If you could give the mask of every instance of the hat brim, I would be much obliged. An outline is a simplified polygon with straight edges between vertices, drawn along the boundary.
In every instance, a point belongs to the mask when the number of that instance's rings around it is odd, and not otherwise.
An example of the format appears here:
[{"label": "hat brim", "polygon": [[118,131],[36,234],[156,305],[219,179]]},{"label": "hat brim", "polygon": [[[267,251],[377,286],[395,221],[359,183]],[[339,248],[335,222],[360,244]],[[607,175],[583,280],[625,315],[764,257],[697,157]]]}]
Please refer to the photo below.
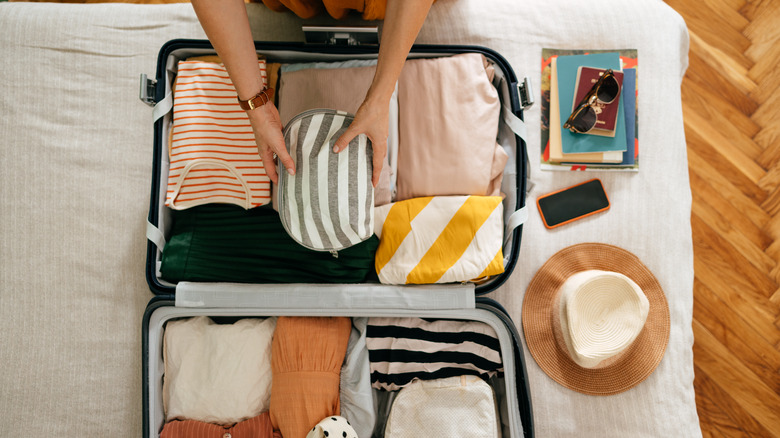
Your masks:
[{"label": "hat brim", "polygon": [[[647,267],[633,254],[616,246],[599,243],[582,243],[565,248],[554,255],[540,268],[529,285],[524,298],[522,314],[522,323],[527,345],[533,358],[545,373],[561,385],[578,392],[591,395],[611,395],[623,392],[641,383],[653,372],[663,358],[668,342],[670,330],[670,315],[667,301],[660,284]],[[606,365],[591,369],[581,367],[570,358],[565,346],[559,344],[554,333],[558,326],[555,316],[559,290],[568,277],[578,272],[594,269],[617,272],[631,278],[644,292],[649,302],[649,311],[644,328],[632,344],[622,353]]]}]

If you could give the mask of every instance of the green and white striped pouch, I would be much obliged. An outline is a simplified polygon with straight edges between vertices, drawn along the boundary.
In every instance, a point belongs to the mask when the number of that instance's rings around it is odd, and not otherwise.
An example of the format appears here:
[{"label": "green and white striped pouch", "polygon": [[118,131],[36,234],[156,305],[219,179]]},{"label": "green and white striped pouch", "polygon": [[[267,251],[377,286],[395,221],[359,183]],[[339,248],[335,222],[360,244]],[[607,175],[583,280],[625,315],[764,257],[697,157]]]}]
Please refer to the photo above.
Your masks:
[{"label": "green and white striped pouch", "polygon": [[279,172],[278,197],[279,213],[283,226],[291,237],[306,248],[322,251],[338,251],[366,240],[373,234],[374,206],[372,179],[372,150],[370,141],[363,133],[354,138],[346,149],[339,153],[333,153],[334,144],[350,125],[354,117],[349,113],[328,109],[314,109],[298,114],[288,123],[283,132],[287,148],[295,164],[296,173],[293,177],[283,169]]}]

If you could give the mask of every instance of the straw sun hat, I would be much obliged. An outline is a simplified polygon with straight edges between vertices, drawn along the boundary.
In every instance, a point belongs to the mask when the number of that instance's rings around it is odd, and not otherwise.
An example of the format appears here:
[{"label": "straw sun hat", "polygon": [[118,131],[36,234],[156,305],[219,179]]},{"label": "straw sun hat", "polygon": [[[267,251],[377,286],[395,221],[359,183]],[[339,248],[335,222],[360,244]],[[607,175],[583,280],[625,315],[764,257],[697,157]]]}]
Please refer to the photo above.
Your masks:
[{"label": "straw sun hat", "polygon": [[527,344],[534,359],[546,374],[565,387],[588,395],[612,395],[628,390],[646,379],[657,367],[663,356],[669,339],[670,319],[667,301],[658,281],[644,264],[633,254],[615,246],[597,243],[584,243],[568,247],[553,255],[539,270],[530,283],[523,302],[522,322]]}]

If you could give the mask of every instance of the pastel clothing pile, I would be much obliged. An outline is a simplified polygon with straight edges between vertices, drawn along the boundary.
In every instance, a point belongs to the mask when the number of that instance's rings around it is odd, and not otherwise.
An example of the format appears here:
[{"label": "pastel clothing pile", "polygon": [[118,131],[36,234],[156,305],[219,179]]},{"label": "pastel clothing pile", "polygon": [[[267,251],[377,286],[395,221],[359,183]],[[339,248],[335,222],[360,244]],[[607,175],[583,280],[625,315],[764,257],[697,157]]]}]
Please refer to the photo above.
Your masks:
[{"label": "pastel clothing pile", "polygon": [[[254,134],[247,115],[237,102],[235,89],[223,64],[197,60],[179,61],[173,93],[173,120],[169,156],[169,169],[166,206],[179,210],[210,203],[226,203],[238,205],[246,209],[271,203],[271,184],[259,155]],[[261,58],[258,62],[263,82],[267,81],[265,60]]]},{"label": "pastel clothing pile", "polygon": [[[240,437],[304,436],[324,418],[340,414],[340,385],[342,366],[347,350],[352,324],[349,318],[288,317],[246,318],[230,323],[218,324],[205,315],[170,321],[165,326],[163,350],[164,371],[163,382],[163,402],[166,421],[161,437],[210,437],[217,433]],[[333,430],[329,422],[326,427],[319,427],[324,431]]]},{"label": "pastel clothing pile", "polygon": [[[191,215],[176,215],[170,240],[163,251],[160,273],[168,281],[219,281],[261,283],[278,282],[362,282],[375,276],[384,284],[419,284],[473,281],[503,273],[503,209],[500,187],[507,155],[496,141],[501,104],[492,82],[493,68],[482,54],[462,54],[449,57],[407,60],[390,103],[387,159],[374,194],[375,235],[382,240],[372,266],[367,265],[365,257],[373,257],[377,246],[374,238],[339,252],[339,260],[328,260],[328,254],[311,254],[287,237],[275,218],[261,212],[240,216],[218,208],[202,210]],[[271,202],[272,190],[264,170],[246,114],[238,107],[233,87],[223,65],[209,58],[195,58],[180,62],[175,87],[167,205],[177,211],[207,204],[232,204],[248,209]],[[313,108],[328,108],[354,114],[361,105],[372,82],[376,67],[374,59],[273,65],[269,70],[278,86],[278,107],[283,124]],[[259,66],[265,79],[267,61],[259,59]],[[468,89],[470,93],[453,93],[458,89]],[[326,220],[325,211],[313,209]],[[305,157],[297,158],[305,168]]]},{"label": "pastel clothing pile", "polygon": [[[507,154],[496,141],[501,107],[497,91],[493,85],[494,68],[481,54],[461,54],[442,58],[407,60],[391,100],[388,142],[388,159],[375,192],[375,234],[381,239],[375,265],[379,281],[388,284],[421,284],[472,281],[504,272],[502,248],[503,240],[503,208],[500,190]],[[280,76],[279,109],[283,123],[305,110],[321,107],[350,112],[357,111],[373,79],[375,61],[356,60],[343,62],[290,64],[282,66]],[[385,169],[389,168],[389,180],[385,179]],[[466,89],[468,93],[453,92]]]},{"label": "pastel clothing pile", "polygon": [[434,320],[406,317],[309,317],[227,318],[216,321],[204,316],[167,321],[163,337],[163,401],[165,420],[160,438],[274,437],[402,437],[417,430],[417,436],[460,436],[455,431],[481,431],[479,437],[494,437],[498,426],[492,383],[503,376],[500,348],[494,329],[480,321]]}]

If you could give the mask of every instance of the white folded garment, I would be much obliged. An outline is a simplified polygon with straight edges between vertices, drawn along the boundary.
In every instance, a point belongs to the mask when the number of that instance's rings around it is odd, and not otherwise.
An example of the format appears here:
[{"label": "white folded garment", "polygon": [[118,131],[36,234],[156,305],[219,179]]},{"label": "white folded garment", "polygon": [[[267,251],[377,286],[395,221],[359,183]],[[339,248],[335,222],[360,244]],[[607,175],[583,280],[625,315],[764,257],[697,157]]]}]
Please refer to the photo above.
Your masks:
[{"label": "white folded garment", "polygon": [[187,419],[225,425],[230,425],[256,416],[269,409],[272,376],[271,369],[271,342],[276,324],[276,318],[258,319],[243,319],[231,324],[217,324],[205,315],[191,318],[168,322],[164,334],[164,351],[165,372],[163,380],[163,400],[167,421],[175,419]]}]

